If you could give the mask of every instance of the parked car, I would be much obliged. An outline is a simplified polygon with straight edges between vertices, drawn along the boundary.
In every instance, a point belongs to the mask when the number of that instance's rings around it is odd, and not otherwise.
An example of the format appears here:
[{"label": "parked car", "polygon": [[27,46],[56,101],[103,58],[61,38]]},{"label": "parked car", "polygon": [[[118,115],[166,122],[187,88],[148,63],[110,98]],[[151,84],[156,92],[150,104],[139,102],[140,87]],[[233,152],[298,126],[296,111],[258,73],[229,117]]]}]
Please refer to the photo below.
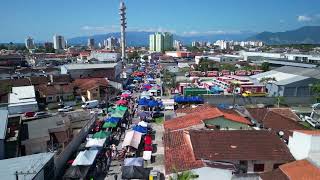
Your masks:
[{"label": "parked car", "polygon": [[69,106],[65,106],[65,107],[58,109],[58,112],[68,112],[73,110],[73,107]]}]

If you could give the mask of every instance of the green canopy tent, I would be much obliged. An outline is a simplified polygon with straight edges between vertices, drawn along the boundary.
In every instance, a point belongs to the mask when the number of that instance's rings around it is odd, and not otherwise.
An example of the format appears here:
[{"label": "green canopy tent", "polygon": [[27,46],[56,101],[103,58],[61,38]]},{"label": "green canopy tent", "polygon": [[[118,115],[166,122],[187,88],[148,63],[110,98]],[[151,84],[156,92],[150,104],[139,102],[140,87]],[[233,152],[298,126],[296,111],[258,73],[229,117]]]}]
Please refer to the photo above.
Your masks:
[{"label": "green canopy tent", "polygon": [[110,107],[106,110],[109,114],[109,112],[113,113],[115,110],[113,107]]},{"label": "green canopy tent", "polygon": [[113,128],[117,127],[117,123],[106,122],[103,124],[103,128]]},{"label": "green canopy tent", "polygon": [[127,107],[121,106],[117,106],[116,110],[119,111],[127,111],[129,109]]},{"label": "green canopy tent", "polygon": [[96,133],[93,135],[94,140],[95,139],[103,139],[109,137],[111,134],[111,132],[100,131]]},{"label": "green canopy tent", "polygon": [[113,113],[112,113],[111,117],[121,118],[122,119],[124,117],[125,111],[121,111],[117,110]]}]

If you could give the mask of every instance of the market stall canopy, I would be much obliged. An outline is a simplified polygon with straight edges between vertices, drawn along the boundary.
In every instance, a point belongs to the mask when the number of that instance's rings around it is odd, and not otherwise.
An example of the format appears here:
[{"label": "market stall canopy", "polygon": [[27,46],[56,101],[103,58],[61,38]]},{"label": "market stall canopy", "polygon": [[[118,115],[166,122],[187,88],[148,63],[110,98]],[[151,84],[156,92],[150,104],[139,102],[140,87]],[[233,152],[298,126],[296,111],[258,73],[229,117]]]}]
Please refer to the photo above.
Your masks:
[{"label": "market stall canopy", "polygon": [[111,134],[111,132],[106,132],[101,130],[101,131],[98,132],[94,134],[92,138],[97,139],[104,139],[110,136]]},{"label": "market stall canopy", "polygon": [[118,126],[118,123],[106,122],[105,122],[102,127],[103,128],[114,128]]},{"label": "market stall canopy", "polygon": [[144,168],[139,166],[123,166],[122,169],[122,179],[147,179],[149,178],[150,170]]},{"label": "market stall canopy", "polygon": [[139,145],[141,141],[142,133],[135,131],[128,131],[125,136],[124,140],[122,144],[122,147],[130,146],[136,148],[134,149],[138,149]]},{"label": "market stall canopy", "polygon": [[125,105],[129,102],[127,100],[121,99],[117,101],[116,104],[119,105]]},{"label": "market stall canopy", "polygon": [[103,147],[104,143],[106,142],[106,138],[102,139],[97,139],[89,138],[87,142],[85,147],[89,148],[92,147]]},{"label": "market stall canopy", "polygon": [[138,123],[138,126],[146,127],[147,128],[148,127],[148,123],[144,121],[142,121]]},{"label": "market stall canopy", "polygon": [[99,150],[87,150],[83,151],[79,152],[79,153],[76,158],[72,164],[72,166],[88,166],[92,165],[97,155],[98,151]]},{"label": "market stall canopy", "polygon": [[127,111],[129,109],[127,107],[123,106],[118,106],[117,105],[116,110],[123,111]]},{"label": "market stall canopy", "polygon": [[151,115],[149,112],[144,111],[140,111],[139,113],[138,111],[138,116],[142,119]]},{"label": "market stall canopy", "polygon": [[121,97],[124,98],[129,98],[131,96],[128,94],[122,94]]},{"label": "market stall canopy", "polygon": [[138,105],[145,106],[149,105],[148,104],[148,102],[147,98],[141,98],[138,103]]},{"label": "market stall canopy", "polygon": [[137,157],[139,158],[128,158],[124,159],[124,166],[142,166],[143,168],[144,164],[144,161],[142,157]]},{"label": "market stall canopy", "polygon": [[117,122],[121,121],[121,118],[115,117],[109,117],[111,118],[107,118],[106,117],[105,122],[115,123],[119,123]]},{"label": "market stall canopy", "polygon": [[120,118],[122,119],[124,117],[125,111],[121,111],[117,110],[111,114],[111,117]]},{"label": "market stall canopy", "polygon": [[134,131],[139,132],[143,134],[146,134],[147,133],[147,129],[148,128],[144,127],[137,125],[138,126],[134,126],[133,129]]}]

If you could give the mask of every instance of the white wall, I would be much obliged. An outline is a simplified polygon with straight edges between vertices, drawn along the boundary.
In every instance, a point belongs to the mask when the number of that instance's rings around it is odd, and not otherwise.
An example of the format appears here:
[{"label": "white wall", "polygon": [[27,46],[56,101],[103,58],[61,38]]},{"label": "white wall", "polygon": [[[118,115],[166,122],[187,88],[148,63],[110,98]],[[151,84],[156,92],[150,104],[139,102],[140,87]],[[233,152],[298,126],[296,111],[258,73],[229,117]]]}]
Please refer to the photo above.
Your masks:
[{"label": "white wall", "polygon": [[311,138],[312,136],[297,132],[294,132],[292,137],[289,137],[289,142],[288,146],[291,153],[297,161],[298,160],[299,160],[307,158],[310,150],[311,148]]},{"label": "white wall", "polygon": [[198,175],[199,175],[199,179],[198,177],[197,180],[208,180],[212,179],[223,180],[230,180],[232,177],[232,172],[231,170],[217,169],[218,168],[202,167],[204,168],[194,169],[193,172]]}]

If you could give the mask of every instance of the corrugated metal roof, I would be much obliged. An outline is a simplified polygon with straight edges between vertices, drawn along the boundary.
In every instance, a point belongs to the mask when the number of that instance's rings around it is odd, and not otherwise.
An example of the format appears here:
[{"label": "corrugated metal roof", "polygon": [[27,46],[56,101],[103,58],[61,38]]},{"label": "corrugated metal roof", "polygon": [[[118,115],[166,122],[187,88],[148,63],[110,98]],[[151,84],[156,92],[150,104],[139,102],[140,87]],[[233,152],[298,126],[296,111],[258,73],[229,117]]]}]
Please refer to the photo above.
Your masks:
[{"label": "corrugated metal roof", "polygon": [[118,65],[116,64],[118,63],[109,63],[105,64],[70,64],[64,65],[65,68],[69,70],[87,69],[98,69],[109,68],[113,68]]},{"label": "corrugated metal roof", "polygon": [[18,175],[18,179],[24,179],[29,180],[33,179],[36,175],[50,159],[54,157],[54,153],[40,153],[38,154],[37,154],[26,156],[8,159],[2,160],[0,160],[0,175],[1,179],[8,180],[16,180],[16,174],[15,176],[16,171],[20,172],[25,173],[29,172],[31,174],[28,174]]},{"label": "corrugated metal roof", "polygon": [[320,69],[318,68],[308,68],[296,67],[288,66],[284,66],[273,70],[276,71],[286,73],[288,73],[302,76],[316,78],[316,79],[320,79]]},{"label": "corrugated metal roof", "polygon": [[5,139],[7,127],[8,117],[8,110],[1,110],[0,108],[0,139]]}]

